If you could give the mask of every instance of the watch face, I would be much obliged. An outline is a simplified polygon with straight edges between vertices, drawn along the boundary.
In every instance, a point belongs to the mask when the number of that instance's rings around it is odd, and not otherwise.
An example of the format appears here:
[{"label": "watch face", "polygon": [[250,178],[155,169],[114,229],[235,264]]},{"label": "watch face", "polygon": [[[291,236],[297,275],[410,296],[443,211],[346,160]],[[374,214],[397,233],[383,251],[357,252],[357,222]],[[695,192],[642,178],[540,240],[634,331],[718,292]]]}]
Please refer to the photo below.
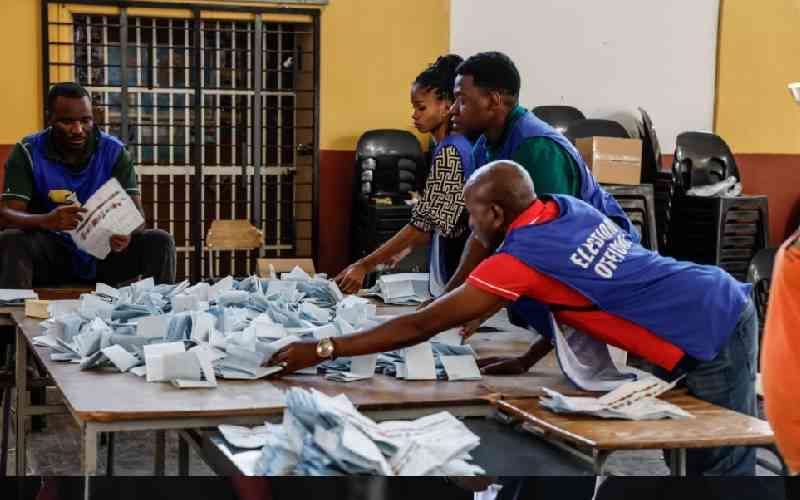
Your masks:
[{"label": "watch face", "polygon": [[327,358],[331,356],[333,352],[333,342],[329,339],[322,339],[317,346],[317,353],[319,357],[323,358]]}]

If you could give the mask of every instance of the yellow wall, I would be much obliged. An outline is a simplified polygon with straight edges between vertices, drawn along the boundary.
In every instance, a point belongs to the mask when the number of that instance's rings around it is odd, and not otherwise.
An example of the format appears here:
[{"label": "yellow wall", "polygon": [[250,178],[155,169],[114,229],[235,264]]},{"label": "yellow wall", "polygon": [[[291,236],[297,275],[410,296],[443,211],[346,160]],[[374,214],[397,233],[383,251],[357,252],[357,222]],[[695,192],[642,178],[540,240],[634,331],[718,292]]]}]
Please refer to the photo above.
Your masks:
[{"label": "yellow wall", "polygon": [[332,0],[322,13],[321,128],[321,149],[354,150],[358,136],[366,130],[378,128],[398,128],[411,130],[410,84],[423,68],[449,49],[449,0]]},{"label": "yellow wall", "polygon": [[[425,65],[447,51],[449,44],[449,0],[334,0],[321,10],[321,130],[320,149],[354,150],[358,136],[365,130],[376,128],[403,128],[411,130],[409,91],[410,83]],[[5,116],[0,123],[0,144],[14,144],[21,136],[42,128],[41,105],[41,27],[39,0],[0,0],[0,57],[5,68],[0,74],[0,106]],[[187,0],[173,0],[178,4]]]},{"label": "yellow wall", "polygon": [[0,0],[0,59],[3,67],[0,73],[0,108],[2,115],[0,122],[0,144],[15,144],[22,136],[42,128],[41,93],[42,79],[40,13],[40,5],[38,0]]},{"label": "yellow wall", "polygon": [[730,144],[735,153],[771,153],[800,154],[800,107],[794,104],[787,89],[787,83],[800,80],[800,0],[770,0],[763,2],[748,0],[722,0],[721,10],[715,131]]}]

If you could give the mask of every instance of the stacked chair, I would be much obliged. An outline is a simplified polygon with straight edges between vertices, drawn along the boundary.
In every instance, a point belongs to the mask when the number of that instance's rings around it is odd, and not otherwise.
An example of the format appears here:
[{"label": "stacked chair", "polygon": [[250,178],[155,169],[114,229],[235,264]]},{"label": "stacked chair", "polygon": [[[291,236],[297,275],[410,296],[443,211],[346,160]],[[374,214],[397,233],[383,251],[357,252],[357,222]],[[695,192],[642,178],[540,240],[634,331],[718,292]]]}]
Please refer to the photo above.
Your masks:
[{"label": "stacked chair", "polygon": [[584,115],[579,109],[571,106],[553,105],[547,106],[538,106],[532,109],[533,114],[553,127],[563,134],[569,125],[573,122],[586,119]]},{"label": "stacked chair", "polygon": [[669,255],[679,259],[720,266],[741,281],[746,281],[749,263],[758,251],[766,247],[768,242],[768,201],[766,196],[706,197],[690,196],[685,193],[693,187],[717,183],[731,176],[739,178],[739,173],[731,150],[720,137],[713,134],[700,132],[686,132],[678,136],[672,169],[676,181],[675,192],[672,201],[668,240]]},{"label": "stacked chair", "polygon": [[653,186],[646,184],[639,185],[603,185],[604,189],[615,198],[641,234],[641,245],[649,250],[658,251],[656,215]]},{"label": "stacked chair", "polygon": [[[393,236],[410,221],[411,207],[405,202],[411,198],[411,191],[421,192],[427,176],[427,168],[424,154],[416,137],[406,130],[371,130],[363,134],[358,141],[355,162],[354,205],[352,231],[352,261],[367,255]],[[421,248],[406,257],[394,271],[401,272],[427,272],[427,249]],[[368,277],[366,286],[370,286],[378,276],[372,272]]]},{"label": "stacked chair", "polygon": [[649,115],[644,109],[640,108],[641,120],[639,131],[642,142],[642,182],[652,184],[654,189],[656,228],[658,246],[663,252],[667,247],[667,240],[672,201],[675,188],[675,179],[672,171],[661,171],[662,157],[661,150],[655,128]]}]

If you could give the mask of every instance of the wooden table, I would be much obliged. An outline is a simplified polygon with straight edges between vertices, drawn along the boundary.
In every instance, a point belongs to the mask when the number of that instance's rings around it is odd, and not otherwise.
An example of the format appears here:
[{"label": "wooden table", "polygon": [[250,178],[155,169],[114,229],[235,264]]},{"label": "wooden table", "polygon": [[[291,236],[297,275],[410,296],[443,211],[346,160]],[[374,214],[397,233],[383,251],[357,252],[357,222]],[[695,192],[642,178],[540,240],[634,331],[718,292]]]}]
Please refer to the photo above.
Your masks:
[{"label": "wooden table", "polygon": [[774,436],[768,422],[732,411],[692,397],[682,390],[668,392],[661,398],[683,408],[696,418],[679,420],[633,421],[604,419],[581,415],[558,414],[541,407],[538,398],[530,398],[496,401],[498,411],[514,420],[520,421],[543,437],[568,447],[568,451],[582,453],[588,450],[590,459],[594,464],[596,473],[602,474],[607,459],[614,451],[654,449],[672,450],[670,467],[673,475],[686,475],[686,449],[706,448],[726,446],[768,446],[774,443]]},{"label": "wooden table", "polygon": [[[12,315],[17,324],[16,387],[27,387],[28,354],[36,355],[64,397],[64,406],[29,406],[26,391],[17,391],[17,429],[24,429],[26,417],[67,410],[73,416],[81,432],[81,464],[85,476],[97,473],[97,442],[99,433],[123,431],[160,431],[216,427],[224,423],[243,425],[261,424],[266,420],[280,422],[285,407],[284,390],[293,387],[313,388],[331,395],[345,393],[359,409],[376,420],[414,418],[446,410],[457,416],[485,416],[493,411],[490,402],[499,396],[499,392],[528,397],[539,395],[543,386],[569,391],[565,380],[553,363],[542,369],[536,369],[522,377],[485,377],[479,381],[450,382],[438,381],[405,381],[379,375],[367,380],[348,383],[330,382],[319,376],[290,376],[277,381],[221,381],[215,390],[180,390],[167,383],[148,383],[139,377],[110,370],[80,371],[77,364],[50,361],[50,349],[32,346],[31,339],[42,334],[40,321],[26,318],[21,310]],[[478,334],[472,343],[480,356],[519,355],[527,349],[531,341],[529,332],[517,329],[510,332]],[[25,474],[25,432],[17,432],[17,475]],[[163,456],[157,457],[156,472],[163,472]],[[180,458],[188,457],[188,448],[181,441]]]},{"label": "wooden table", "polygon": [[0,307],[0,326],[15,326],[16,324],[11,316],[13,312],[18,311],[22,311],[24,308],[24,306],[7,306],[5,307]]}]

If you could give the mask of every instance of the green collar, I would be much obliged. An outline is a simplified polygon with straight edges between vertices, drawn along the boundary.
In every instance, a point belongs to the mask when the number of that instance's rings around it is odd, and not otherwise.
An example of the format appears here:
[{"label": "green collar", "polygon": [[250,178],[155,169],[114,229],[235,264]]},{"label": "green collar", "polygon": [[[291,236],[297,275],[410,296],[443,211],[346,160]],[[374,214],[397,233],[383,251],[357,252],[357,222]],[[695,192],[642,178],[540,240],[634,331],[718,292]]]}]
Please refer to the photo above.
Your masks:
[{"label": "green collar", "polygon": [[96,127],[88,140],[82,159],[76,164],[68,164],[65,160],[65,158],[61,151],[59,151],[51,137],[52,132],[52,128],[48,128],[44,143],[45,155],[48,159],[62,164],[72,169],[82,170],[88,163],[95,151],[98,143],[100,133]]},{"label": "green collar", "polygon": [[507,117],[503,132],[499,141],[495,144],[490,144],[487,139],[487,152],[490,158],[494,157],[497,151],[506,141],[516,121],[528,111],[518,104],[509,114]]}]

